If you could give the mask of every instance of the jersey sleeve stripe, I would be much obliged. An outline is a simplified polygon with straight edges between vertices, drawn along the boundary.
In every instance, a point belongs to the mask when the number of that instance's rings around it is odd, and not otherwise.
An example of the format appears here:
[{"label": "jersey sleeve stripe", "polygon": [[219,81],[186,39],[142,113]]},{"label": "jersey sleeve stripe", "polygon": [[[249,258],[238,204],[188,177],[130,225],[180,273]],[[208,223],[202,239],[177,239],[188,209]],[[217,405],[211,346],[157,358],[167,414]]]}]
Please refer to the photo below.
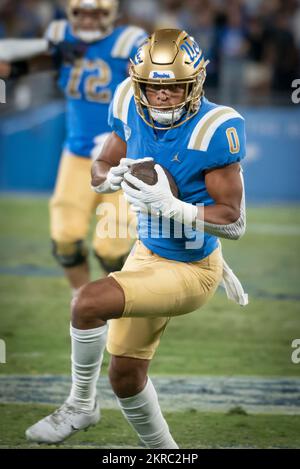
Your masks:
[{"label": "jersey sleeve stripe", "polygon": [[210,111],[199,121],[194,130],[189,141],[188,148],[203,151],[207,151],[210,142],[212,138],[218,127],[228,120],[234,118],[241,118],[243,117],[233,109],[229,107],[222,106],[218,106]]},{"label": "jersey sleeve stripe", "polygon": [[133,89],[131,85],[129,89],[130,90],[128,90],[124,99],[123,107],[122,112],[122,121],[127,124],[128,122],[128,116],[130,103],[133,96]]},{"label": "jersey sleeve stripe", "polygon": [[132,26],[123,31],[117,40],[113,48],[112,53],[112,57],[117,58],[122,58],[126,59],[128,58],[133,47],[139,37],[143,37],[145,34],[143,29],[136,27]]},{"label": "jersey sleeve stripe", "polygon": [[233,111],[219,116],[212,124],[207,131],[202,140],[200,144],[200,150],[203,151],[207,151],[208,148],[212,138],[215,133],[220,126],[224,123],[232,119],[237,118],[241,118],[241,117],[237,112]]},{"label": "jersey sleeve stripe", "polygon": [[127,124],[128,112],[130,100],[133,94],[132,85],[130,77],[129,77],[119,86],[114,97],[113,108],[113,115]]},{"label": "jersey sleeve stripe", "polygon": [[220,107],[214,108],[204,115],[199,121],[195,127],[190,138],[188,146],[189,149],[194,149],[194,146],[199,132],[203,126],[210,118],[212,116],[221,109],[225,109],[225,105]]},{"label": "jersey sleeve stripe", "polygon": [[55,44],[56,44],[63,41],[65,37],[66,27],[67,29],[67,24],[68,24],[66,20],[56,20],[58,21],[54,21],[50,24],[46,37],[47,39]]}]

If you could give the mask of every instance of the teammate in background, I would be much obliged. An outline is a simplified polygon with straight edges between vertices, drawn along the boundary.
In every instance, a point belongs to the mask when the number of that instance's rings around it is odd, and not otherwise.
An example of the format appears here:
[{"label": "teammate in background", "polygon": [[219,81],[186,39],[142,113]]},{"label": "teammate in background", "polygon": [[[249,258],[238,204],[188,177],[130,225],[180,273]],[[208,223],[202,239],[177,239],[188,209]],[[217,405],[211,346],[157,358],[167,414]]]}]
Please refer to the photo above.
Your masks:
[{"label": "teammate in background", "polygon": [[[103,195],[95,194],[90,188],[90,174],[93,154],[99,155],[102,146],[110,131],[107,121],[108,109],[117,85],[128,76],[129,58],[134,55],[138,47],[147,36],[143,30],[134,26],[113,27],[118,13],[118,0],[68,0],[68,20],[53,21],[49,27],[44,40],[2,40],[2,50],[11,64],[1,62],[0,73],[17,77],[31,70],[46,69],[55,66],[59,73],[59,86],[63,90],[67,103],[67,134],[54,194],[50,202],[50,219],[53,254],[63,268],[71,286],[75,291],[89,281],[89,270],[85,242],[91,216],[99,204],[107,203],[114,204],[115,210],[109,210],[108,217],[115,219],[116,226],[128,223],[134,218],[133,214],[126,219],[126,203],[119,207],[122,202],[120,192]],[[130,236],[111,239],[101,239],[95,234],[93,244],[94,251],[105,271],[110,272],[121,268],[132,244]],[[31,60],[26,60],[30,55],[35,55]],[[47,52],[50,46],[51,58]]]},{"label": "teammate in background", "polygon": [[[29,440],[44,443],[56,443],[99,420],[99,405],[96,398],[96,386],[106,342],[104,338],[108,327],[107,348],[111,355],[109,375],[112,386],[123,414],[147,448],[178,448],[160,409],[156,392],[147,373],[161,335],[171,317],[191,312],[203,306],[214,294],[222,278],[231,297],[244,306],[248,302],[241,285],[223,259],[218,238],[238,239],[245,232],[245,204],[240,161],[245,155],[245,138],[244,119],[234,109],[209,102],[203,92],[207,63],[198,45],[184,30],[158,30],[139,50],[131,67],[131,78],[126,79],[117,89],[110,110],[110,122],[113,132],[105,144],[101,154],[93,165],[92,182],[94,189],[99,192],[122,187],[134,210],[139,211],[139,237],[122,270],[107,277],[84,286],[72,303],[72,388],[67,401],[56,411],[28,429],[26,435]],[[125,166],[124,155],[129,159],[153,157],[159,181],[153,186],[144,183],[132,175]],[[161,164],[171,173],[179,190],[179,198],[174,198]],[[166,220],[168,227],[165,233],[163,227]]]}]

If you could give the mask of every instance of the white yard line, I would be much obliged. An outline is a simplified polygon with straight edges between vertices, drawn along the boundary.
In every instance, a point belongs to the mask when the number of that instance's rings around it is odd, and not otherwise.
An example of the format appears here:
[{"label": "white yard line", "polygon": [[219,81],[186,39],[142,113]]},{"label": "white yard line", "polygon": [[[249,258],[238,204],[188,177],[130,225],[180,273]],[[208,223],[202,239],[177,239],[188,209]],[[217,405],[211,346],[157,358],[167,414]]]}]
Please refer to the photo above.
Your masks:
[{"label": "white yard line", "polygon": [[[300,414],[300,378],[287,378],[283,377],[273,378],[243,377],[214,377],[206,376],[202,377],[190,376],[157,376],[152,378],[158,392],[160,402],[163,410],[168,411],[177,410],[175,411],[193,409],[203,411],[225,412],[235,407],[240,406],[249,413]],[[1,375],[0,380],[0,403],[14,403],[61,404],[68,394],[70,385],[70,378],[66,376],[47,375],[43,376],[27,376]],[[119,409],[107,379],[103,376],[100,380],[98,389],[102,407]]]}]

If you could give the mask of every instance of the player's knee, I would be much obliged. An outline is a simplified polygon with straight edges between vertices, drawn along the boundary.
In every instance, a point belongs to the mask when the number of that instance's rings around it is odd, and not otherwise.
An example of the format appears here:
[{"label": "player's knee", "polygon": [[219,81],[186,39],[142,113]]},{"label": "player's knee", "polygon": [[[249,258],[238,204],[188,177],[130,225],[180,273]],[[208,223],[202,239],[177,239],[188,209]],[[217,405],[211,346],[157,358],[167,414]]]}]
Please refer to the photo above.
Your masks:
[{"label": "player's knee", "polygon": [[101,256],[95,251],[94,250],[94,254],[98,261],[101,267],[105,272],[109,273],[121,270],[124,264],[128,254],[119,257],[115,259],[109,259]]},{"label": "player's knee", "polygon": [[149,360],[142,360],[125,357],[120,357],[112,356],[109,368],[109,378],[113,389],[116,395],[121,398],[129,397],[137,394],[143,390],[147,381],[147,372],[149,364]]},{"label": "player's knee", "polygon": [[93,328],[102,326],[105,322],[111,319],[116,319],[122,316],[124,309],[124,294],[122,290],[114,279],[110,277],[107,278],[88,283],[80,288],[72,300],[71,304],[72,320],[73,327],[84,328]]},{"label": "player's knee", "polygon": [[70,243],[60,242],[52,240],[52,253],[54,257],[62,267],[66,268],[70,268],[75,267],[81,265],[85,263],[87,258],[87,250],[82,240],[75,241]]},{"label": "player's knee", "polygon": [[72,322],[78,324],[78,323],[82,324],[86,324],[92,321],[94,321],[95,317],[95,310],[93,302],[93,299],[89,293],[89,284],[80,288],[72,300],[71,304]]},{"label": "player's knee", "polygon": [[105,296],[109,290],[109,286],[106,281],[109,279],[104,279],[99,281],[89,283],[81,287],[73,298],[71,302],[72,323],[84,327],[92,328],[96,327],[94,322],[101,322],[110,319],[109,302],[105,301]]}]

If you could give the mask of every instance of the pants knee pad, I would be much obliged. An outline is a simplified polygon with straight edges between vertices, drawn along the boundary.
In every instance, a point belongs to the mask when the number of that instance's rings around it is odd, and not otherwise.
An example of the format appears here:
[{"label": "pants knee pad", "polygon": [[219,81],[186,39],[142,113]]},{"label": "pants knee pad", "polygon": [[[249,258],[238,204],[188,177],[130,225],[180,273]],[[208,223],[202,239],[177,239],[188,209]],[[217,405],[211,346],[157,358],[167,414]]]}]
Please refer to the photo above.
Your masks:
[{"label": "pants knee pad", "polygon": [[78,266],[86,262],[87,256],[87,250],[84,244],[83,240],[75,241],[77,242],[69,243],[59,242],[52,240],[52,253],[54,257],[62,267],[66,268],[70,268]]},{"label": "pants knee pad", "polygon": [[110,259],[104,258],[100,256],[94,251],[95,256],[99,262],[102,269],[109,273],[121,270],[123,266],[128,255],[128,254],[122,256],[115,259]]}]

